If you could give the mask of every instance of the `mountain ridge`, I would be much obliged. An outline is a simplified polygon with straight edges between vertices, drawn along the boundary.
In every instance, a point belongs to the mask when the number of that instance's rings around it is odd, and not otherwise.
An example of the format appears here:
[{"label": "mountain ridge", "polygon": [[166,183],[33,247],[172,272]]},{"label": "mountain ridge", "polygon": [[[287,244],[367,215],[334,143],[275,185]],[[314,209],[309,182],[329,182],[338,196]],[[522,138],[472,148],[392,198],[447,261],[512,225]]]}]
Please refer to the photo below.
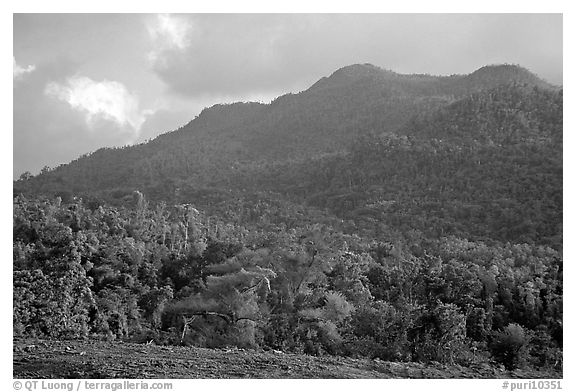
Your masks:
[{"label": "mountain ridge", "polygon": [[101,149],[34,178],[28,183],[19,182],[19,189],[51,190],[69,187],[75,191],[115,187],[119,185],[146,186],[169,177],[189,181],[198,185],[211,183],[215,180],[214,172],[232,176],[238,166],[258,162],[274,162],[298,160],[344,151],[360,136],[367,133],[397,133],[404,129],[411,119],[424,116],[455,102],[462,97],[503,84],[522,84],[552,90],[551,86],[526,69],[511,65],[489,66],[483,67],[468,75],[437,76],[423,75],[403,75],[368,64],[356,64],[341,68],[299,93],[280,96],[269,104],[246,102],[214,105],[203,110],[196,118],[177,130],[163,134],[146,143],[124,148]]}]

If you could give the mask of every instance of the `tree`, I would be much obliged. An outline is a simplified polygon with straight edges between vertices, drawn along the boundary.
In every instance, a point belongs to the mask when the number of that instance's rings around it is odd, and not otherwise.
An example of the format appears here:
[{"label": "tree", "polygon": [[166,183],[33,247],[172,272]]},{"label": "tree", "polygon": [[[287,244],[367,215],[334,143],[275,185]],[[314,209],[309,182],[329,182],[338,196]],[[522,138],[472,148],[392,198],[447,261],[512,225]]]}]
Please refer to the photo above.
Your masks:
[{"label": "tree", "polygon": [[28,171],[26,171],[19,176],[19,181],[26,181],[32,178],[34,176]]},{"label": "tree", "polygon": [[89,314],[95,304],[91,289],[92,281],[86,275],[86,271],[81,262],[81,257],[72,232],[69,227],[66,227],[55,221],[53,217],[44,215],[37,230],[39,238],[33,243],[19,249],[25,253],[21,256],[23,261],[15,265],[14,276],[14,328],[17,333],[25,332],[54,337],[85,337],[89,330]]},{"label": "tree", "polygon": [[434,308],[422,312],[419,317],[415,322],[416,326],[412,328],[411,333],[412,337],[409,337],[413,345],[413,352],[417,360],[434,361],[453,363],[467,349],[465,345],[466,329],[466,318],[459,310],[457,306],[453,304],[445,304],[438,302]]},{"label": "tree", "polygon": [[527,358],[527,349],[529,341],[524,330],[524,328],[517,324],[511,323],[504,330],[495,332],[493,334],[492,341],[490,345],[490,349],[494,358],[505,366],[509,371],[517,368],[524,364]]},{"label": "tree", "polygon": [[266,302],[266,297],[270,291],[270,280],[277,275],[271,270],[257,265],[252,262],[257,256],[256,252],[245,251],[223,263],[211,265],[207,267],[209,274],[206,279],[206,286],[204,290],[178,302],[169,309],[170,313],[180,315],[183,321],[182,341],[186,336],[187,329],[195,331],[195,340],[209,346],[218,346],[230,344],[241,346],[256,346],[256,326],[262,322],[261,318],[260,305]]}]

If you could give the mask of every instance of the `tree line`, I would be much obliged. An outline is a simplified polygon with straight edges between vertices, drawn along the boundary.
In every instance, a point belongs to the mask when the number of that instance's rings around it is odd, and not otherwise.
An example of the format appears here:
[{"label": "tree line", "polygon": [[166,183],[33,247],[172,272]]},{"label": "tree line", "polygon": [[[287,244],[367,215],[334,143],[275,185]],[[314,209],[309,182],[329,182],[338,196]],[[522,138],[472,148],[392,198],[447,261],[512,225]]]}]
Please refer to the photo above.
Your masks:
[{"label": "tree line", "polygon": [[324,353],[402,361],[434,361],[465,364],[495,360],[508,368],[523,366],[557,369],[562,367],[562,261],[560,252],[543,245],[502,243],[493,245],[451,236],[436,239],[404,238],[392,242],[371,240],[343,232],[326,223],[304,222],[289,226],[289,222],[307,214],[298,207],[277,209],[265,200],[257,200],[270,219],[247,218],[241,223],[226,222],[188,205],[149,204],[141,193],[135,192],[130,207],[99,206],[91,210],[80,198],[64,204],[61,199],[29,199],[21,196],[14,198],[14,335],[60,338],[104,338],[216,347],[232,346],[271,349],[320,355]]}]

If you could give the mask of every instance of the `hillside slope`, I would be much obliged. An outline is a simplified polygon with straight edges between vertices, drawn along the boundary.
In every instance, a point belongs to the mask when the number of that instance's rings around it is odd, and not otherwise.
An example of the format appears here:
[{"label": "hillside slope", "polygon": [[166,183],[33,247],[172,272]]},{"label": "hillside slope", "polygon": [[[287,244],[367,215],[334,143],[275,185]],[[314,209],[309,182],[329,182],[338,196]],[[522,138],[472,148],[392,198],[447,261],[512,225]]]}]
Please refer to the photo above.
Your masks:
[{"label": "hillside slope", "polygon": [[27,185],[19,184],[19,188],[39,192],[52,192],[60,190],[93,191],[127,186],[141,188],[160,185],[168,179],[182,181],[198,186],[222,184],[222,180],[235,175],[234,168],[257,162],[278,162],[300,160],[345,151],[357,137],[369,133],[395,132],[403,128],[414,115],[425,115],[476,92],[495,87],[504,83],[514,83],[551,89],[547,84],[523,68],[509,65],[483,67],[472,74],[443,77],[424,75],[402,75],[366,64],[345,67],[322,79],[302,93],[284,95],[267,105],[252,103],[239,103],[228,105],[216,105],[203,111],[198,117],[180,129],[160,136],[147,143],[126,148],[102,149],[34,178]]},{"label": "hillside slope", "polygon": [[304,203],[327,209],[342,218],[355,221],[358,231],[365,227],[364,235],[377,236],[391,227],[404,231],[418,229],[433,237],[455,235],[482,240],[522,242],[546,244],[560,249],[562,240],[562,123],[563,101],[562,92],[512,84],[472,94],[432,112],[413,118],[395,134],[367,135],[356,140],[349,152],[297,162],[253,167],[244,171],[238,170],[231,183],[235,188],[273,191]]}]

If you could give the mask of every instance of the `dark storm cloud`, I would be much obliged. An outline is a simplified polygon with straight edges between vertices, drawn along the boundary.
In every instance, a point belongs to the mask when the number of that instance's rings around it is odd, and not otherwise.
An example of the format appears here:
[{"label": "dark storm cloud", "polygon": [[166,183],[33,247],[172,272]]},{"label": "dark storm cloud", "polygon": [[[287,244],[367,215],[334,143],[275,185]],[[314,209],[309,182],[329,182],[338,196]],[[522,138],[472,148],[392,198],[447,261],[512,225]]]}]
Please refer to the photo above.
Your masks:
[{"label": "dark storm cloud", "polygon": [[554,83],[561,84],[562,32],[562,20],[560,15],[464,15],[373,14],[369,15],[221,15],[179,16],[178,22],[185,44],[168,46],[157,50],[153,57],[153,68],[165,83],[176,93],[191,97],[207,95],[235,95],[303,88],[338,68],[349,64],[367,62],[402,73],[427,73],[438,74],[469,73],[486,64],[499,63],[515,63],[526,67]]}]

